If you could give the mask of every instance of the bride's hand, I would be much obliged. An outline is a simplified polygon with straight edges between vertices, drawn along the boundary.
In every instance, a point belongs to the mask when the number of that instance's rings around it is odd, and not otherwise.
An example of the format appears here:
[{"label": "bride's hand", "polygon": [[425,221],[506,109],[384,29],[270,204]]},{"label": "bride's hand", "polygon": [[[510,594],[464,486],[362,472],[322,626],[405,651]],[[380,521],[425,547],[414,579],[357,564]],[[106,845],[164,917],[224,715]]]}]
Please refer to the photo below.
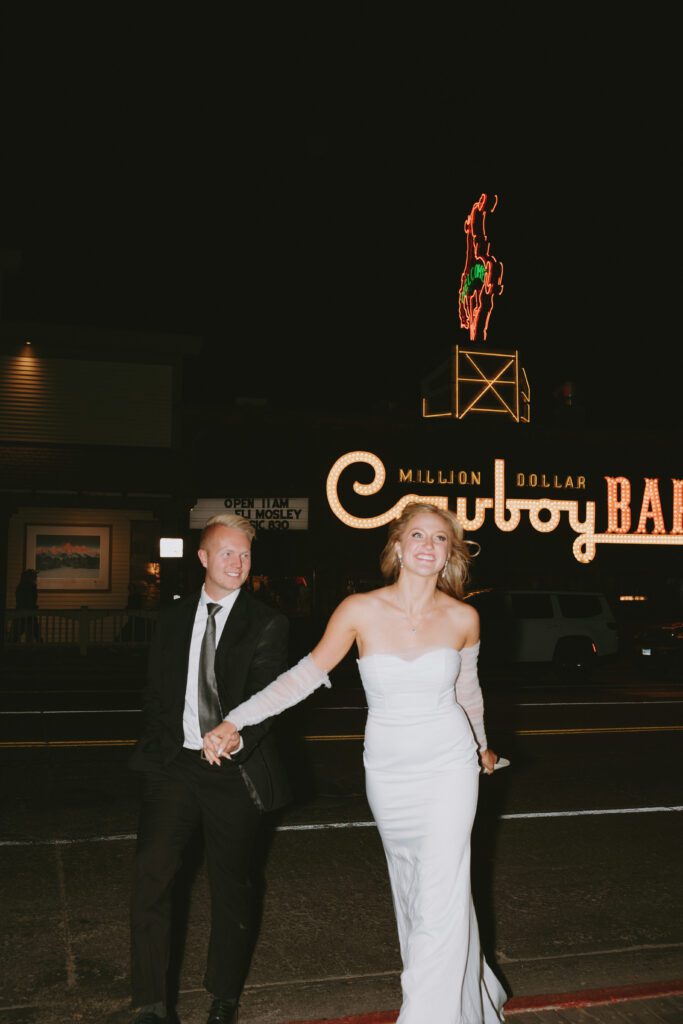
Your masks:
[{"label": "bride's hand", "polygon": [[234,725],[229,721],[225,720],[213,729],[206,733],[203,738],[203,754],[208,763],[221,765],[221,757],[227,757],[239,746],[240,736]]},{"label": "bride's hand", "polygon": [[482,770],[484,774],[493,774],[495,764],[498,760],[498,755],[488,747],[480,752],[480,761]]}]

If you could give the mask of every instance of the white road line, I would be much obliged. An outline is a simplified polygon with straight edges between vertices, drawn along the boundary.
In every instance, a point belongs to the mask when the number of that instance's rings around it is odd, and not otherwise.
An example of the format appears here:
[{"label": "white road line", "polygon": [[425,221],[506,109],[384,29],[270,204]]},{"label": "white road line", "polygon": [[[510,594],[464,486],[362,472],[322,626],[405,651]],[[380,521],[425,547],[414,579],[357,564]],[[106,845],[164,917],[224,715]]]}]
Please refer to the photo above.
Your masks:
[{"label": "white road line", "polygon": [[[519,820],[591,816],[604,816],[620,814],[674,813],[683,811],[683,805],[663,806],[564,811],[553,811],[498,815],[498,820]],[[74,839],[16,840],[0,840],[0,847],[62,846],[101,842],[134,841],[137,837],[136,832],[106,836],[93,836]],[[274,831],[283,832],[323,831],[335,829],[376,828],[376,823],[371,820],[364,821],[300,824],[277,826]]]},{"label": "white road line", "polygon": [[520,707],[574,707],[587,706],[597,708],[607,706],[639,706],[645,704],[679,704],[683,703],[683,699],[659,700],[645,700],[641,700],[600,702],[590,701],[581,702],[575,701],[569,702],[551,702],[521,703],[513,706]]},{"label": "white road line", "polygon": [[[341,975],[331,975],[281,979],[269,982],[246,983],[244,991],[252,991],[273,989],[281,987],[286,989],[314,984],[324,984],[332,982],[394,977],[400,975],[400,969],[389,969],[391,970],[368,972],[352,972]],[[205,994],[207,989],[203,988],[180,989],[178,994],[183,995],[198,993]]]},{"label": "white road line", "polygon": [[675,805],[671,806],[659,806],[635,808],[624,808],[604,809],[549,812],[536,812],[500,815],[498,820],[511,820],[568,817],[597,816],[621,814],[667,813],[683,811],[683,805]]},{"label": "white road line", "polygon": [[683,947],[683,943],[675,942],[676,943],[636,945],[598,950],[575,951],[567,953],[556,953],[532,957],[516,958],[507,957],[503,952],[496,950],[496,961],[503,964],[523,963],[552,960],[569,959],[580,957],[600,956],[657,950],[677,949]]},{"label": "white road line", "polygon": [[141,709],[116,709],[70,710],[20,711],[8,711],[0,712],[0,718],[4,715],[54,715],[105,714],[133,713],[138,714],[142,713]]},{"label": "white road line", "polygon": [[[680,949],[683,943],[668,943],[619,947],[606,950],[595,949],[568,953],[553,954],[537,957],[527,956],[523,958],[507,958],[503,952],[496,950],[496,962],[501,964],[530,963],[538,961],[549,961],[582,957],[600,956],[659,950]],[[291,989],[296,987],[340,981],[393,977],[400,975],[400,969],[364,973],[354,972],[338,976],[331,975],[282,979],[268,982],[248,982],[245,986],[245,991],[271,990],[279,987]],[[205,994],[206,989],[202,988],[179,989],[182,996],[197,993]]]}]

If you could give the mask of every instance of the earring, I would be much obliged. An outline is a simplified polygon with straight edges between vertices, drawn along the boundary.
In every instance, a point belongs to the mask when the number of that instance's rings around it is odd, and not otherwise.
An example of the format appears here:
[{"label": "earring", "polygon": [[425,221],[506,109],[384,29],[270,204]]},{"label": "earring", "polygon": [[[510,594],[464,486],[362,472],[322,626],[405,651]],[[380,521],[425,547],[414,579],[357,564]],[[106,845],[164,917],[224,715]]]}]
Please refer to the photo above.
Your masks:
[{"label": "earring", "polygon": [[443,568],[441,572],[441,577],[445,579],[446,575],[448,564],[448,559],[445,563]]},{"label": "earring", "polygon": [[398,560],[400,569],[401,568],[403,567],[403,561],[401,553],[399,551],[398,556]]}]

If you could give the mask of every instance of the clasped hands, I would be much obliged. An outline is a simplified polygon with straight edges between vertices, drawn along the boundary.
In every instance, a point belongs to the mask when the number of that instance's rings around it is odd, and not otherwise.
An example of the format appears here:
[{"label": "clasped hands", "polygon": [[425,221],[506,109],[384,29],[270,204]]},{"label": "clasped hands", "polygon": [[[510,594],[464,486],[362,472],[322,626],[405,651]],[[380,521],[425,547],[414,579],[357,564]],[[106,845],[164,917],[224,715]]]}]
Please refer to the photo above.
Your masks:
[{"label": "clasped hands", "polygon": [[231,722],[226,720],[205,734],[203,738],[203,753],[206,760],[212,764],[220,765],[222,757],[227,757],[240,746],[240,734]]}]

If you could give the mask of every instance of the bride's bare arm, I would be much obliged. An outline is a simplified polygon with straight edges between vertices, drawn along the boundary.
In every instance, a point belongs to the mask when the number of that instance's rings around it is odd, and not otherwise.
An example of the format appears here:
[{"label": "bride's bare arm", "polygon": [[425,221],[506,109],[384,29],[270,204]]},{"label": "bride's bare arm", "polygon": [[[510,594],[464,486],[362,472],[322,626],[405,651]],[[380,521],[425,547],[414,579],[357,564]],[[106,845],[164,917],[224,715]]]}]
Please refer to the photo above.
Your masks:
[{"label": "bride's bare arm", "polygon": [[254,725],[278,714],[303,700],[321,686],[330,687],[328,672],[338,664],[351,647],[356,637],[354,622],[356,618],[356,605],[361,595],[352,595],[341,603],[332,615],[322,638],[313,650],[292,667],[245,701],[229,711],[222,723],[205,734],[203,741],[204,754],[210,763],[218,764],[221,758],[237,748],[239,741],[236,735],[245,725]]},{"label": "bride's bare arm", "polygon": [[324,671],[329,672],[344,658],[357,638],[357,626],[363,601],[363,595],[352,595],[343,600],[337,607],[330,618],[322,638],[312,650],[311,655],[315,663]]}]

